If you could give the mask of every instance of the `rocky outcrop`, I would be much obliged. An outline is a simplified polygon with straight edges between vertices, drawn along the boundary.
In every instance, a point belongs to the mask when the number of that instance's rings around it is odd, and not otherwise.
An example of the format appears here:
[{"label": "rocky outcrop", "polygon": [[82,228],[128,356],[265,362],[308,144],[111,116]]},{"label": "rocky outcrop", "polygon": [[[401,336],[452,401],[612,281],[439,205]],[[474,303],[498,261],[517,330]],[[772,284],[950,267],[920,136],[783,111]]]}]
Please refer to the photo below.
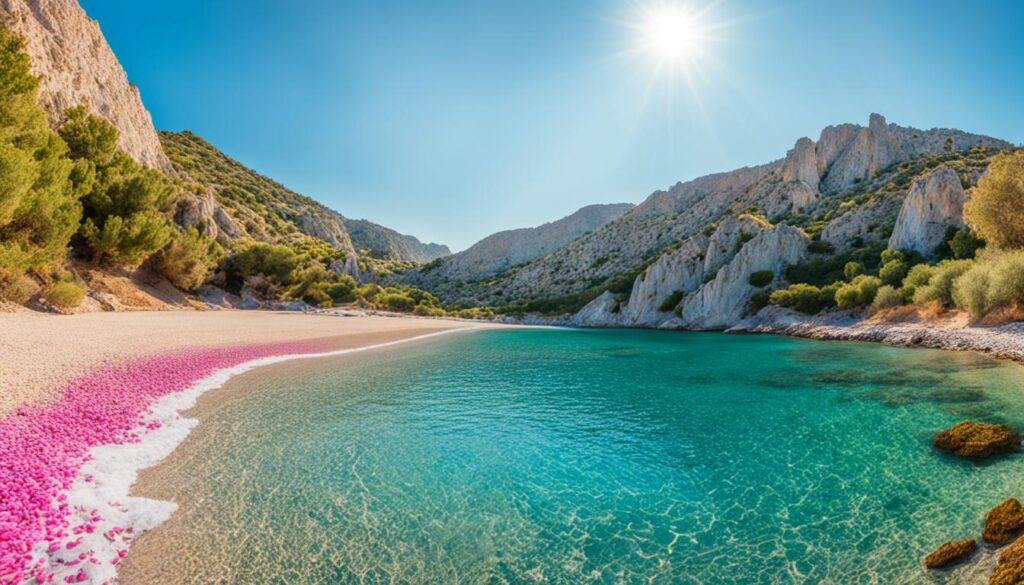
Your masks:
[{"label": "rocky outcrop", "polygon": [[1009,498],[987,512],[982,537],[986,542],[994,544],[1004,544],[1014,539],[1024,528],[1024,507],[1016,498]]},{"label": "rocky outcrop", "polygon": [[683,304],[679,322],[673,325],[693,329],[723,329],[740,321],[747,312],[750,298],[757,289],[748,282],[754,272],[771,271],[778,275],[788,266],[806,258],[808,240],[800,230],[786,225],[780,225],[762,232],[743,246],[733,259],[718,272],[714,279],[705,285]]},{"label": "rocky outcrop", "polygon": [[977,547],[977,543],[976,539],[972,538],[963,540],[946,542],[938,547],[931,553],[925,557],[924,563],[927,568],[934,569],[947,567],[965,560]]},{"label": "rocky outcrop", "polygon": [[[635,280],[628,302],[620,312],[618,320],[637,326],[648,326],[655,327],[672,316],[672,312],[684,295],[691,293],[702,285],[705,273],[705,266],[708,260],[709,238],[703,235],[699,235],[687,240],[676,249],[663,255]],[[662,306],[673,296],[677,297],[675,305],[666,307],[667,311],[662,311]]]},{"label": "rocky outcrop", "polygon": [[217,202],[212,188],[207,188],[202,194],[184,194],[178,199],[174,222],[185,228],[194,226],[200,233],[204,233],[214,239],[223,246],[229,245],[231,241],[241,235],[241,231],[231,216]]},{"label": "rocky outcrop", "polygon": [[0,20],[25,39],[26,50],[31,58],[33,72],[40,77],[39,104],[47,113],[53,126],[61,124],[67,109],[81,105],[110,121],[120,132],[119,147],[138,162],[170,174],[174,171],[162,148],[150,115],[143,105],[138,88],[131,84],[96,22],[88,17],[75,0],[0,0]]},{"label": "rocky outcrop", "polygon": [[899,250],[907,249],[914,250],[924,255],[931,255],[938,246],[943,243],[948,227],[964,227],[963,210],[967,196],[962,186],[959,174],[951,168],[942,167],[915,181],[904,200],[888,245],[890,249]]},{"label": "rocky outcrop", "polygon": [[867,202],[829,222],[821,233],[821,240],[832,245],[837,253],[845,252],[851,248],[863,246],[867,242],[883,240],[891,235],[890,230],[902,204],[904,192],[884,192],[876,195]]},{"label": "rocky outcrop", "polygon": [[1019,538],[1012,544],[1001,552],[998,559],[996,567],[989,580],[989,585],[1019,585],[1024,584],[1024,538]]},{"label": "rocky outcrop", "polygon": [[372,257],[391,260],[422,263],[431,261],[451,254],[447,246],[436,244],[425,244],[413,236],[404,235],[391,229],[366,220],[355,220],[346,218],[344,222],[353,243],[357,250],[366,252]]},{"label": "rocky outcrop", "polygon": [[981,459],[996,455],[1015,452],[1020,450],[1021,438],[1015,431],[1005,424],[998,424],[964,421],[948,429],[939,432],[933,439],[933,445],[936,449],[966,458]]}]

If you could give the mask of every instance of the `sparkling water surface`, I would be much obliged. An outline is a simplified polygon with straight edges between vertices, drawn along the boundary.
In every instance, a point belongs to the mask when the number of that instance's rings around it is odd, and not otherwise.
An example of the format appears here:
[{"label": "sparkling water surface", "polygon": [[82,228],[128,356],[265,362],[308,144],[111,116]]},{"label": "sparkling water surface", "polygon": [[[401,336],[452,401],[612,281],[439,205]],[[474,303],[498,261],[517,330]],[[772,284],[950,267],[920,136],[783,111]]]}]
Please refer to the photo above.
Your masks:
[{"label": "sparkling water surface", "polygon": [[125,583],[901,583],[974,582],[980,579],[924,570],[920,559],[939,543],[977,535],[984,512],[1008,496],[1024,496],[1024,462],[1014,455],[980,465],[937,454],[929,447],[933,432],[966,418],[1024,425],[1024,369],[977,355],[774,337],[643,331],[504,330],[469,333],[412,347],[280,367],[244,375],[202,400],[202,423],[171,458],[142,477],[141,495],[173,500],[181,506],[170,522],[136,542],[122,575]]}]

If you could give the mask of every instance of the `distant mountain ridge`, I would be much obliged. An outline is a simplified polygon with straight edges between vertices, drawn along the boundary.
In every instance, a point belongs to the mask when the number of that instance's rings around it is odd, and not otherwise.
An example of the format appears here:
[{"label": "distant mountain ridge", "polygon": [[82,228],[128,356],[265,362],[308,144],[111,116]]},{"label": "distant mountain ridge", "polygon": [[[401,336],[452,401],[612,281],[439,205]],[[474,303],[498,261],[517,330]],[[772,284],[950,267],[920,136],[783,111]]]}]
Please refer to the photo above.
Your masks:
[{"label": "distant mountain ridge", "polygon": [[498,274],[515,266],[549,254],[620,217],[634,207],[631,203],[597,204],[584,207],[564,218],[535,227],[509,230],[495,233],[481,240],[469,248],[404,276],[405,281],[434,290],[443,289],[450,283],[479,280]]}]

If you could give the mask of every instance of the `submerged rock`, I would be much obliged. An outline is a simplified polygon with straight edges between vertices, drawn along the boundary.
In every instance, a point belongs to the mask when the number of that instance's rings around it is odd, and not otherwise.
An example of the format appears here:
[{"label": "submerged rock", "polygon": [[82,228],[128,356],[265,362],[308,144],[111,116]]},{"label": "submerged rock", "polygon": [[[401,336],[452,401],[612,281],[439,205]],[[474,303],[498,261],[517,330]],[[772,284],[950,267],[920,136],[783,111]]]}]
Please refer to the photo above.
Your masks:
[{"label": "submerged rock", "polygon": [[1024,528],[1024,507],[1016,498],[1009,498],[992,509],[987,513],[982,534],[984,541],[995,544],[1001,544],[1009,542]]},{"label": "submerged rock", "polygon": [[939,432],[933,439],[933,446],[940,450],[963,457],[977,459],[989,457],[995,455],[1019,451],[1021,442],[1019,435],[1007,425],[964,421],[948,429]]},{"label": "submerged rock", "polygon": [[1024,538],[1019,538],[1011,545],[1004,550],[999,556],[996,567],[989,580],[989,585],[1019,585],[1024,583]]},{"label": "submerged rock", "polygon": [[924,562],[927,568],[941,568],[954,564],[963,560],[976,548],[977,544],[976,539],[972,538],[964,540],[947,542],[939,546],[931,553],[925,557]]}]

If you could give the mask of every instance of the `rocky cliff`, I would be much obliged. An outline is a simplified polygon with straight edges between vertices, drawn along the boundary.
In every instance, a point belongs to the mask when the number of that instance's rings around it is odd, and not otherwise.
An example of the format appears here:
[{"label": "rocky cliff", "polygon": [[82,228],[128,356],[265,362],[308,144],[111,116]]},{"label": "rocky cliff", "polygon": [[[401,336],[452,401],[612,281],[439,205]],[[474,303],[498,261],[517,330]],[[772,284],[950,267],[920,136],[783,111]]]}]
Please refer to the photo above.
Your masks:
[{"label": "rocky cliff", "polygon": [[458,275],[447,277],[458,282],[436,289],[446,300],[501,305],[531,300],[577,297],[594,298],[632,273],[641,273],[665,254],[678,253],[680,243],[703,232],[712,233],[719,222],[749,211],[769,221],[808,229],[839,252],[890,237],[911,178],[926,170],[925,165],[959,158],[972,149],[1003,149],[1010,144],[993,138],[950,129],[921,130],[890,124],[879,114],[871,115],[867,126],[844,124],[823,129],[817,141],[801,137],[785,157],[775,162],[702,177],[653,194],[619,218],[557,250],[484,279],[460,279]]},{"label": "rocky cliff", "polygon": [[25,39],[26,49],[31,58],[33,72],[41,78],[39,101],[54,126],[60,124],[67,109],[81,105],[110,121],[120,131],[120,148],[139,162],[172,174],[171,163],[164,153],[150,115],[144,107],[137,87],[131,84],[96,22],[88,17],[75,0],[0,0],[0,21]]},{"label": "rocky cliff", "polygon": [[934,171],[915,181],[904,200],[895,224],[894,230],[889,240],[888,247],[895,250],[912,249],[926,256],[930,255],[943,241],[949,227],[964,227],[963,210],[967,195],[963,188],[959,174],[951,168],[944,167]]}]

